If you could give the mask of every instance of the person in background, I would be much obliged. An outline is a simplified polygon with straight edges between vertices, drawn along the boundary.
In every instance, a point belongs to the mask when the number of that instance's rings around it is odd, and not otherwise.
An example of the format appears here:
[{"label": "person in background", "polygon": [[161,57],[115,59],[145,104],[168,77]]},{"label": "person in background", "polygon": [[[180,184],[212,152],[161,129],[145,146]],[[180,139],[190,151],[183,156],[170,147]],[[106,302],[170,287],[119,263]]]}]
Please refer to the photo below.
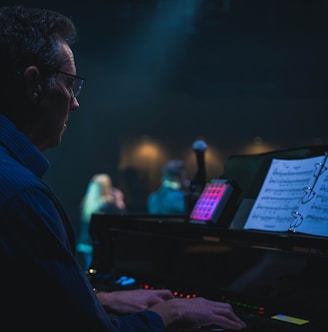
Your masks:
[{"label": "person in background", "polygon": [[[60,145],[64,133],[68,128],[68,117],[79,108],[78,96],[85,80],[77,75],[74,56],[71,46],[76,37],[76,29],[71,19],[55,11],[21,6],[0,7],[0,153],[0,259],[2,268],[0,291],[2,303],[1,314],[1,324],[11,331],[28,330],[38,332],[45,331],[142,332],[162,332],[173,324],[188,324],[194,326],[217,324],[225,328],[240,329],[246,326],[234,312],[230,304],[213,301],[200,297],[189,299],[175,298],[170,290],[139,290],[118,294],[102,291],[96,292],[75,255],[75,238],[71,223],[61,204],[48,186],[41,180],[48,167],[48,162],[42,152]],[[113,306],[129,314],[113,317],[108,315],[107,310],[113,310]]]},{"label": "person in background", "polygon": [[79,233],[77,239],[78,240],[76,248],[77,253],[81,255],[82,261],[82,265],[85,270],[88,270],[91,264],[93,251],[92,242],[90,237],[89,230],[91,219],[93,213],[118,214],[126,212],[124,197],[123,193],[120,189],[113,187],[111,176],[105,173],[95,174],[89,181],[85,194],[82,199],[81,203],[80,224]]},{"label": "person in background", "polygon": [[185,215],[187,212],[187,201],[186,197],[187,183],[186,172],[184,162],[181,160],[171,160],[166,163],[162,169],[161,186],[155,191],[150,194],[147,200],[147,209],[148,213],[153,214],[178,214]]},{"label": "person in background", "polygon": [[112,190],[115,201],[115,204],[118,209],[119,209],[120,213],[122,213],[126,212],[126,207],[125,198],[124,194],[122,190],[116,187],[113,187]]}]

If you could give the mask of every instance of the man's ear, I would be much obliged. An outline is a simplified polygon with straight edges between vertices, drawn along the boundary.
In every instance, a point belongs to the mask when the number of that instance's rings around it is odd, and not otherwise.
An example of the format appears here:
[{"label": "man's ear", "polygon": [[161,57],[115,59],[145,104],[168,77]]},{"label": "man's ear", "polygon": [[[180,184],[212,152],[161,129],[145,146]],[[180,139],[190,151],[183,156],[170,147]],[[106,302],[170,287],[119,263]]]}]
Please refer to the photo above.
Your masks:
[{"label": "man's ear", "polygon": [[24,77],[26,89],[27,96],[29,100],[30,100],[32,104],[37,104],[39,101],[40,96],[42,88],[41,86],[40,79],[40,74],[39,69],[35,66],[30,66],[25,69],[24,73]]}]

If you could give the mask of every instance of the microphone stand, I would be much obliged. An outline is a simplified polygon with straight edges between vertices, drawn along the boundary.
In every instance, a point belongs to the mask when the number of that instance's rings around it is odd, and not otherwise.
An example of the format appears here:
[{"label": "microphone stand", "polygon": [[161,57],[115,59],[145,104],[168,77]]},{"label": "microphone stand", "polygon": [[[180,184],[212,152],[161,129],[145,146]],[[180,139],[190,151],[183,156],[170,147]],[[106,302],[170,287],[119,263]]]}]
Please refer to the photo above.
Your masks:
[{"label": "microphone stand", "polygon": [[206,184],[207,180],[206,174],[205,159],[205,152],[207,148],[207,144],[202,140],[196,140],[193,144],[193,150],[195,151],[198,168],[197,172],[193,179],[190,182],[188,195],[187,200],[187,205],[188,215],[190,214],[203,190]]}]

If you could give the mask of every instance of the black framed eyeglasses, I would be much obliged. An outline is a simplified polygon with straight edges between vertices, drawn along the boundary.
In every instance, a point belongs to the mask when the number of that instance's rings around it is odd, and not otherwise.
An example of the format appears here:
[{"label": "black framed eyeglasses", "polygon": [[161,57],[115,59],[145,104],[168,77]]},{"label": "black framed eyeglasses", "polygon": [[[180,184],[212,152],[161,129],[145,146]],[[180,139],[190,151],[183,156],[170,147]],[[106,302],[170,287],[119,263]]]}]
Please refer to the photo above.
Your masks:
[{"label": "black framed eyeglasses", "polygon": [[71,87],[69,88],[70,94],[71,92],[72,97],[76,98],[80,93],[84,84],[86,79],[82,77],[64,72],[62,71],[56,71],[56,73],[59,73],[70,77],[73,79],[72,82]]}]

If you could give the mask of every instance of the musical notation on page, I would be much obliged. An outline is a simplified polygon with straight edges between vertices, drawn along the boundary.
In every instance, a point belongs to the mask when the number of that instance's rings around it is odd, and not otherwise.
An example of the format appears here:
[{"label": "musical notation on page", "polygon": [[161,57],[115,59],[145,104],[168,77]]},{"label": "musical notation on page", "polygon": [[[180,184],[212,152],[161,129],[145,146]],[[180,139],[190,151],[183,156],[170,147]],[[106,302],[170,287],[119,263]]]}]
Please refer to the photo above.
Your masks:
[{"label": "musical notation on page", "polygon": [[282,232],[286,231],[299,232],[313,235],[324,236],[328,236],[328,180],[327,161],[328,155],[326,152],[324,156],[300,159],[285,160],[283,159],[273,159],[270,167],[258,196],[247,220],[244,227],[246,229],[251,229]]}]

